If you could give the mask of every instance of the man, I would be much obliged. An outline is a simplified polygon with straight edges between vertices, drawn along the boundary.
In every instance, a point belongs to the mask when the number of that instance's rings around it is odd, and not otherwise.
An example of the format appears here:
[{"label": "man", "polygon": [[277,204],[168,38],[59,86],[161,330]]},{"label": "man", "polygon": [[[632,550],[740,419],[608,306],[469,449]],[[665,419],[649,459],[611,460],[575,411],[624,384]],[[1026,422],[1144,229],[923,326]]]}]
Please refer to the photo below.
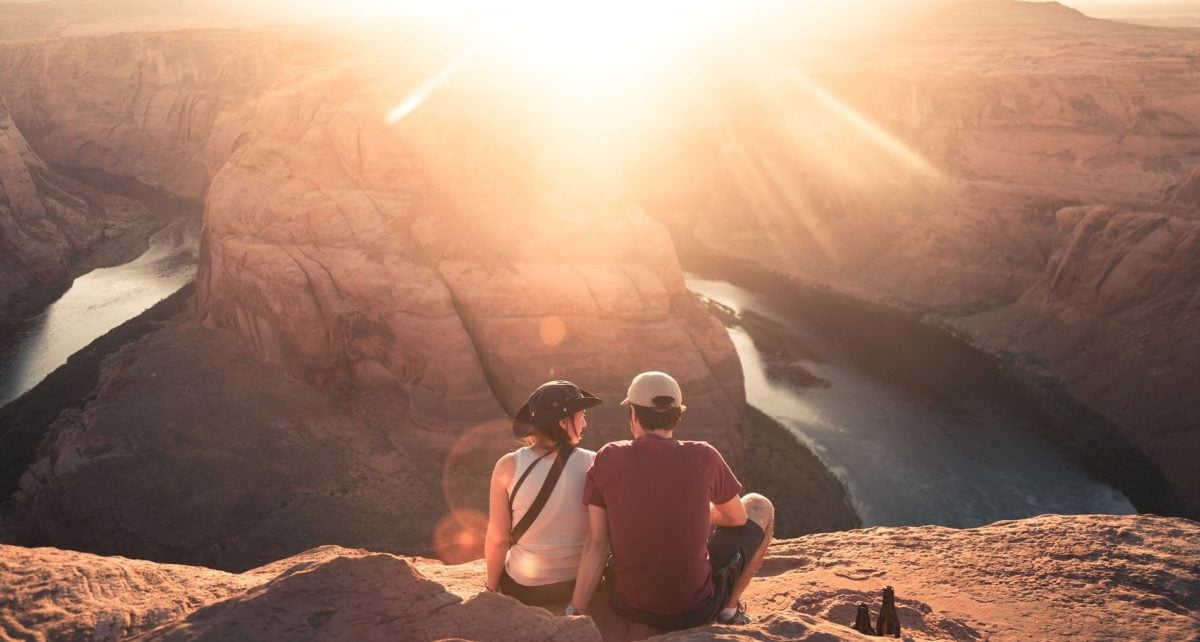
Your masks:
[{"label": "man", "polygon": [[[727,624],[744,624],[750,621],[738,599],[761,564],[773,529],[774,509],[768,499],[754,493],[740,498],[741,486],[721,455],[706,442],[675,440],[673,433],[685,408],[679,383],[663,372],[646,372],[635,377],[622,404],[630,406],[630,423],[633,439],[608,444],[598,452],[585,482],[583,501],[588,505],[590,533],[584,548],[572,602],[565,611],[568,615],[582,612],[587,606],[602,575],[609,578],[609,604],[619,616],[666,630],[675,630],[701,625],[713,620]],[[611,546],[611,562],[606,566]]]}]

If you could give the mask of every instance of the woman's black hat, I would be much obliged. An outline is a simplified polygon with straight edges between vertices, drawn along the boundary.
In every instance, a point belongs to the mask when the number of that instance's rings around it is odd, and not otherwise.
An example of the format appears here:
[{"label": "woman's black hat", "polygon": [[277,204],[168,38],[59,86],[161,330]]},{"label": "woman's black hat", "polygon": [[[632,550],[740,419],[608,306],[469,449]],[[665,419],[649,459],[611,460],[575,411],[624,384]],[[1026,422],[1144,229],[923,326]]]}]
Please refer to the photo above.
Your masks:
[{"label": "woman's black hat", "polygon": [[528,437],[536,428],[552,426],[577,412],[601,404],[602,400],[566,380],[557,380],[542,384],[530,395],[526,404],[520,408],[513,421],[513,434],[518,438]]}]

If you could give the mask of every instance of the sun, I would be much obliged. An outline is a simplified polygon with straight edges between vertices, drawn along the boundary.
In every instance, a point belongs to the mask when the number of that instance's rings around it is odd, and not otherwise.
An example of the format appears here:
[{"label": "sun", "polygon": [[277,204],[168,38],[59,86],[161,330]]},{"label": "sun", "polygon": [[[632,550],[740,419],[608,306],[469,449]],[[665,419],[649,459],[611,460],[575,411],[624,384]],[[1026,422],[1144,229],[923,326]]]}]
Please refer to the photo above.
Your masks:
[{"label": "sun", "polygon": [[630,97],[663,80],[734,22],[739,5],[715,0],[518,0],[507,2],[474,2],[467,0],[436,4],[407,3],[402,13],[396,4],[363,0],[342,9],[347,12],[389,11],[392,17],[434,19],[474,34],[472,43],[396,107],[386,119],[393,123],[417,109],[431,93],[465,66],[485,65],[488,70],[504,77],[512,88],[534,88],[542,98],[558,103],[563,110],[582,115],[629,107]]},{"label": "sun", "polygon": [[507,57],[513,65],[527,72],[551,76],[579,77],[589,82],[603,82],[659,66],[686,53],[690,48],[710,37],[729,20],[731,4],[708,0],[609,1],[583,0],[572,1],[524,0],[500,5],[489,5],[474,16],[492,28],[485,30],[496,55]]}]

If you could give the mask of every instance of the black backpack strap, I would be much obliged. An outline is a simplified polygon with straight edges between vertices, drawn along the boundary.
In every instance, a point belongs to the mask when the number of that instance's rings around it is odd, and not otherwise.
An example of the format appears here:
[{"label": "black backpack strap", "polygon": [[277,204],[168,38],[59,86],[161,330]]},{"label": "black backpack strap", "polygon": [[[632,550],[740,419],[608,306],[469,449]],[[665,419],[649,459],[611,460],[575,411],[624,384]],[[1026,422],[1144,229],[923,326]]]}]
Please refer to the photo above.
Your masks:
[{"label": "black backpack strap", "polygon": [[552,450],[534,460],[526,469],[515,484],[509,498],[508,507],[510,514],[510,522],[513,510],[513,506],[516,495],[523,483],[538,463],[543,459],[556,452]]},{"label": "black backpack strap", "polygon": [[[514,526],[510,534],[509,542],[510,546],[515,545],[536,519],[547,502],[557,483],[574,448],[569,446],[560,448],[551,468],[538,494],[531,505],[518,524]],[[510,497],[510,510],[520,483],[541,457],[527,469]]]}]

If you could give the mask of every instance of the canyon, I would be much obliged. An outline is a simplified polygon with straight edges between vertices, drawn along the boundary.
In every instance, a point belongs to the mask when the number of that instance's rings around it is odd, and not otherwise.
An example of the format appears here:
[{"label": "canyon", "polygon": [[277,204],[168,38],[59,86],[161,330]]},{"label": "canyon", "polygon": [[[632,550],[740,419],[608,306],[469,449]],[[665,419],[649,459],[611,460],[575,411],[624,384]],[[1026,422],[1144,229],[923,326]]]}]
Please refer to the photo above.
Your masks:
[{"label": "canyon", "polygon": [[[477,534],[489,466],[512,443],[505,419],[541,381],[567,376],[610,402],[593,411],[589,438],[600,444],[627,436],[627,421],[617,403],[633,375],[652,366],[675,372],[688,394],[690,436],[716,444],[734,466],[741,467],[744,395],[739,364],[724,329],[687,290],[667,232],[576,158],[575,138],[547,132],[518,96],[478,109],[479,92],[493,91],[484,73],[446,88],[410,117],[389,126],[382,117],[440,64],[402,47],[393,55],[415,61],[405,77],[377,64],[382,53],[333,34],[300,30],[269,38],[254,32],[189,31],[9,43],[0,57],[0,79],[21,131],[50,163],[122,175],[181,198],[205,200],[196,296],[133,345],[81,359],[94,392],[81,407],[46,392],[7,408],[5,537],[14,540],[243,570],[321,542],[335,541],[387,550],[438,551],[439,529]],[[185,504],[206,514],[205,528],[171,516]],[[43,69],[54,69],[58,82],[35,81]]]},{"label": "canyon", "polygon": [[1200,481],[1189,455],[1200,448],[1196,321],[1200,308],[1200,210],[1193,190],[1200,165],[1200,108],[1195,30],[1151,28],[1096,20],[1057,4],[973,3],[936,21],[914,21],[868,47],[838,49],[774,50],[777,56],[726,87],[729,100],[703,104],[696,116],[655,134],[657,152],[642,163],[633,191],[649,213],[664,222],[701,262],[723,257],[857,299],[903,310],[998,355],[1017,375],[1081,403],[1093,415],[1094,432],[1059,432],[1058,438],[1080,451],[1112,450],[1095,470],[1119,471],[1125,458],[1146,456],[1174,488],[1141,493],[1143,510],[1195,516],[1200,503]]},{"label": "canyon", "polygon": [[[489,467],[512,443],[507,418],[539,382],[565,376],[607,400],[590,414],[586,448],[628,436],[618,403],[631,376],[652,367],[677,374],[687,397],[686,438],[710,440],[740,473],[749,467],[744,377],[728,333],[685,286],[681,261],[725,262],[918,317],[998,356],[999,364],[1057,408],[1090,419],[1091,433],[1047,431],[1073,455],[1130,492],[1140,510],[1181,517],[1045,517],[975,529],[872,529],[778,541],[749,602],[768,617],[746,636],[852,640],[853,607],[887,582],[897,585],[904,625],[920,639],[1061,639],[1098,629],[1184,640],[1195,628],[1195,522],[1200,513],[1200,473],[1190,463],[1200,446],[1197,318],[1200,310],[1200,43],[1195,32],[1092,20],[1061,5],[984,1],[898,27],[868,44],[767,39],[752,51],[729,42],[666,86],[645,88],[648,112],[594,120],[611,102],[565,113],[552,91],[484,56],[458,62],[471,43],[460,35],[312,26],[110,33],[107,26],[58,32],[35,20],[0,49],[0,310],[17,316],[87,268],[120,260],[163,223],[141,206],[70,177],[88,169],[204,204],[197,283],[97,341],[27,395],[0,409],[0,542],[40,548],[0,547],[0,570],[21,592],[0,605],[0,633],[99,631],[109,638],[255,638],[246,624],[268,608],[301,613],[269,634],[314,637],[348,630],[332,613],[346,600],[393,627],[428,626],[423,635],[630,639],[655,633],[623,630],[614,618],[553,618],[500,596],[476,595],[481,563],[455,564],[478,557]],[[842,507],[797,519],[787,536],[855,526]],[[1042,561],[1032,574],[1007,567],[1023,551]],[[73,567],[87,582],[53,575],[55,567]],[[38,582],[68,587],[38,598]],[[409,615],[393,613],[393,601],[416,605]]]}]

